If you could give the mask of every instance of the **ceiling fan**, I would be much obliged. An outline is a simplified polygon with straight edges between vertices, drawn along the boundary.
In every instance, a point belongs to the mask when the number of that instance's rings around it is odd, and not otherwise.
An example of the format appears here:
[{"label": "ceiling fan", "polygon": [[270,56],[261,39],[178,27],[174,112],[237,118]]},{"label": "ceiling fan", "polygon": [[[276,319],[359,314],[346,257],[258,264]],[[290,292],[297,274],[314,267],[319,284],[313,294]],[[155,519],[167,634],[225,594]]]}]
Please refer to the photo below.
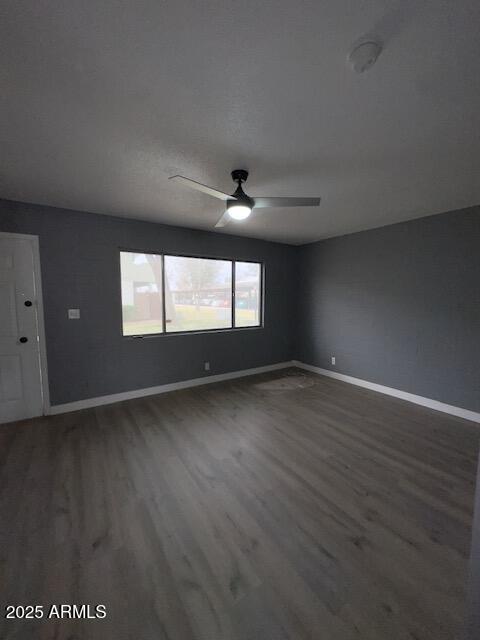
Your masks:
[{"label": "ceiling fan", "polygon": [[316,206],[320,205],[320,198],[286,197],[250,197],[243,191],[242,184],[248,179],[248,171],[240,169],[231,172],[232,180],[238,184],[237,188],[233,194],[229,195],[188,178],[179,175],[173,176],[169,179],[217,198],[226,202],[226,210],[214,227],[224,227],[231,219],[238,220],[246,220],[251,214],[253,209],[262,208],[293,207]]}]

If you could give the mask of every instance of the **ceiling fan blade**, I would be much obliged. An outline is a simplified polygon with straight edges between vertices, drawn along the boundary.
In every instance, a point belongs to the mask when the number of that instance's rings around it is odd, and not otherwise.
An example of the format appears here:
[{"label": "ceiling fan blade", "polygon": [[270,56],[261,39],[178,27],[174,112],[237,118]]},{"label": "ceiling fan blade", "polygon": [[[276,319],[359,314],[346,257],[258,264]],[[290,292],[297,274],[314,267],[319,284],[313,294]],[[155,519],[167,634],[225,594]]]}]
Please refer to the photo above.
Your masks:
[{"label": "ceiling fan blade", "polygon": [[254,208],[262,208],[293,207],[315,206],[319,206],[320,202],[320,198],[289,197],[254,197]]},{"label": "ceiling fan blade", "polygon": [[221,218],[218,221],[215,225],[215,228],[220,228],[226,226],[231,219],[228,213],[228,211],[225,211]]},{"label": "ceiling fan blade", "polygon": [[169,178],[169,179],[174,181],[212,196],[225,201],[233,196],[224,193],[218,190],[188,178],[178,175],[177,175]]}]

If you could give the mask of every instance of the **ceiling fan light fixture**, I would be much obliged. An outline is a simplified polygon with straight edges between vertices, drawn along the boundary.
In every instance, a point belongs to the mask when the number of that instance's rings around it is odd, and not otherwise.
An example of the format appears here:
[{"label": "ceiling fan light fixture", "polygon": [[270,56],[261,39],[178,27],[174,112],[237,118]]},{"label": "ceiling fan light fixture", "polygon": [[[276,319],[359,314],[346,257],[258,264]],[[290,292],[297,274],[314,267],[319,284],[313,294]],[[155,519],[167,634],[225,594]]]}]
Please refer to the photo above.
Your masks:
[{"label": "ceiling fan light fixture", "polygon": [[172,180],[226,202],[226,209],[215,225],[216,229],[226,226],[231,219],[238,221],[246,220],[251,215],[254,208],[257,209],[287,207],[295,208],[300,207],[317,207],[320,203],[320,198],[316,197],[257,197],[253,198],[247,195],[243,190],[242,185],[248,179],[248,171],[244,169],[238,169],[231,172],[232,180],[237,183],[237,187],[234,193],[230,195],[186,177],[178,175],[170,176]]},{"label": "ceiling fan light fixture", "polygon": [[235,202],[227,206],[227,210],[230,217],[236,220],[243,220],[249,217],[251,213],[252,208],[246,204]]}]

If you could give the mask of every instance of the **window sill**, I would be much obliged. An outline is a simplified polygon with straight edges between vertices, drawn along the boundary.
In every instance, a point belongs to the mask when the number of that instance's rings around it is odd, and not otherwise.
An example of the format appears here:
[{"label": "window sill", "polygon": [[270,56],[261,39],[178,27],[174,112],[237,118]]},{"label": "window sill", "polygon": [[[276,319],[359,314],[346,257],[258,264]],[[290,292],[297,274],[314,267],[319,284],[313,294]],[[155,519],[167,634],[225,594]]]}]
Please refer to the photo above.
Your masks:
[{"label": "window sill", "polygon": [[244,331],[260,330],[264,329],[264,325],[256,325],[258,326],[245,327],[241,327],[218,329],[201,330],[187,331],[167,332],[147,334],[131,335],[122,335],[122,338],[128,340],[133,340],[170,337],[212,334],[225,333],[234,333]]}]

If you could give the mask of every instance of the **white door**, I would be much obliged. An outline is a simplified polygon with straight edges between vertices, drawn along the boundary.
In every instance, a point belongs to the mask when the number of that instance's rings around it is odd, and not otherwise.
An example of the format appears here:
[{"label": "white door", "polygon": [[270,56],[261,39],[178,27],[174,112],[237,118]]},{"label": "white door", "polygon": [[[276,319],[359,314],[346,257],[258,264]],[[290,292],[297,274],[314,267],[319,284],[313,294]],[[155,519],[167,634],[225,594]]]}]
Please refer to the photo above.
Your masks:
[{"label": "white door", "polygon": [[37,416],[43,413],[42,381],[40,357],[38,306],[35,267],[33,240],[20,236],[16,237],[12,234],[0,235],[0,423]]}]

